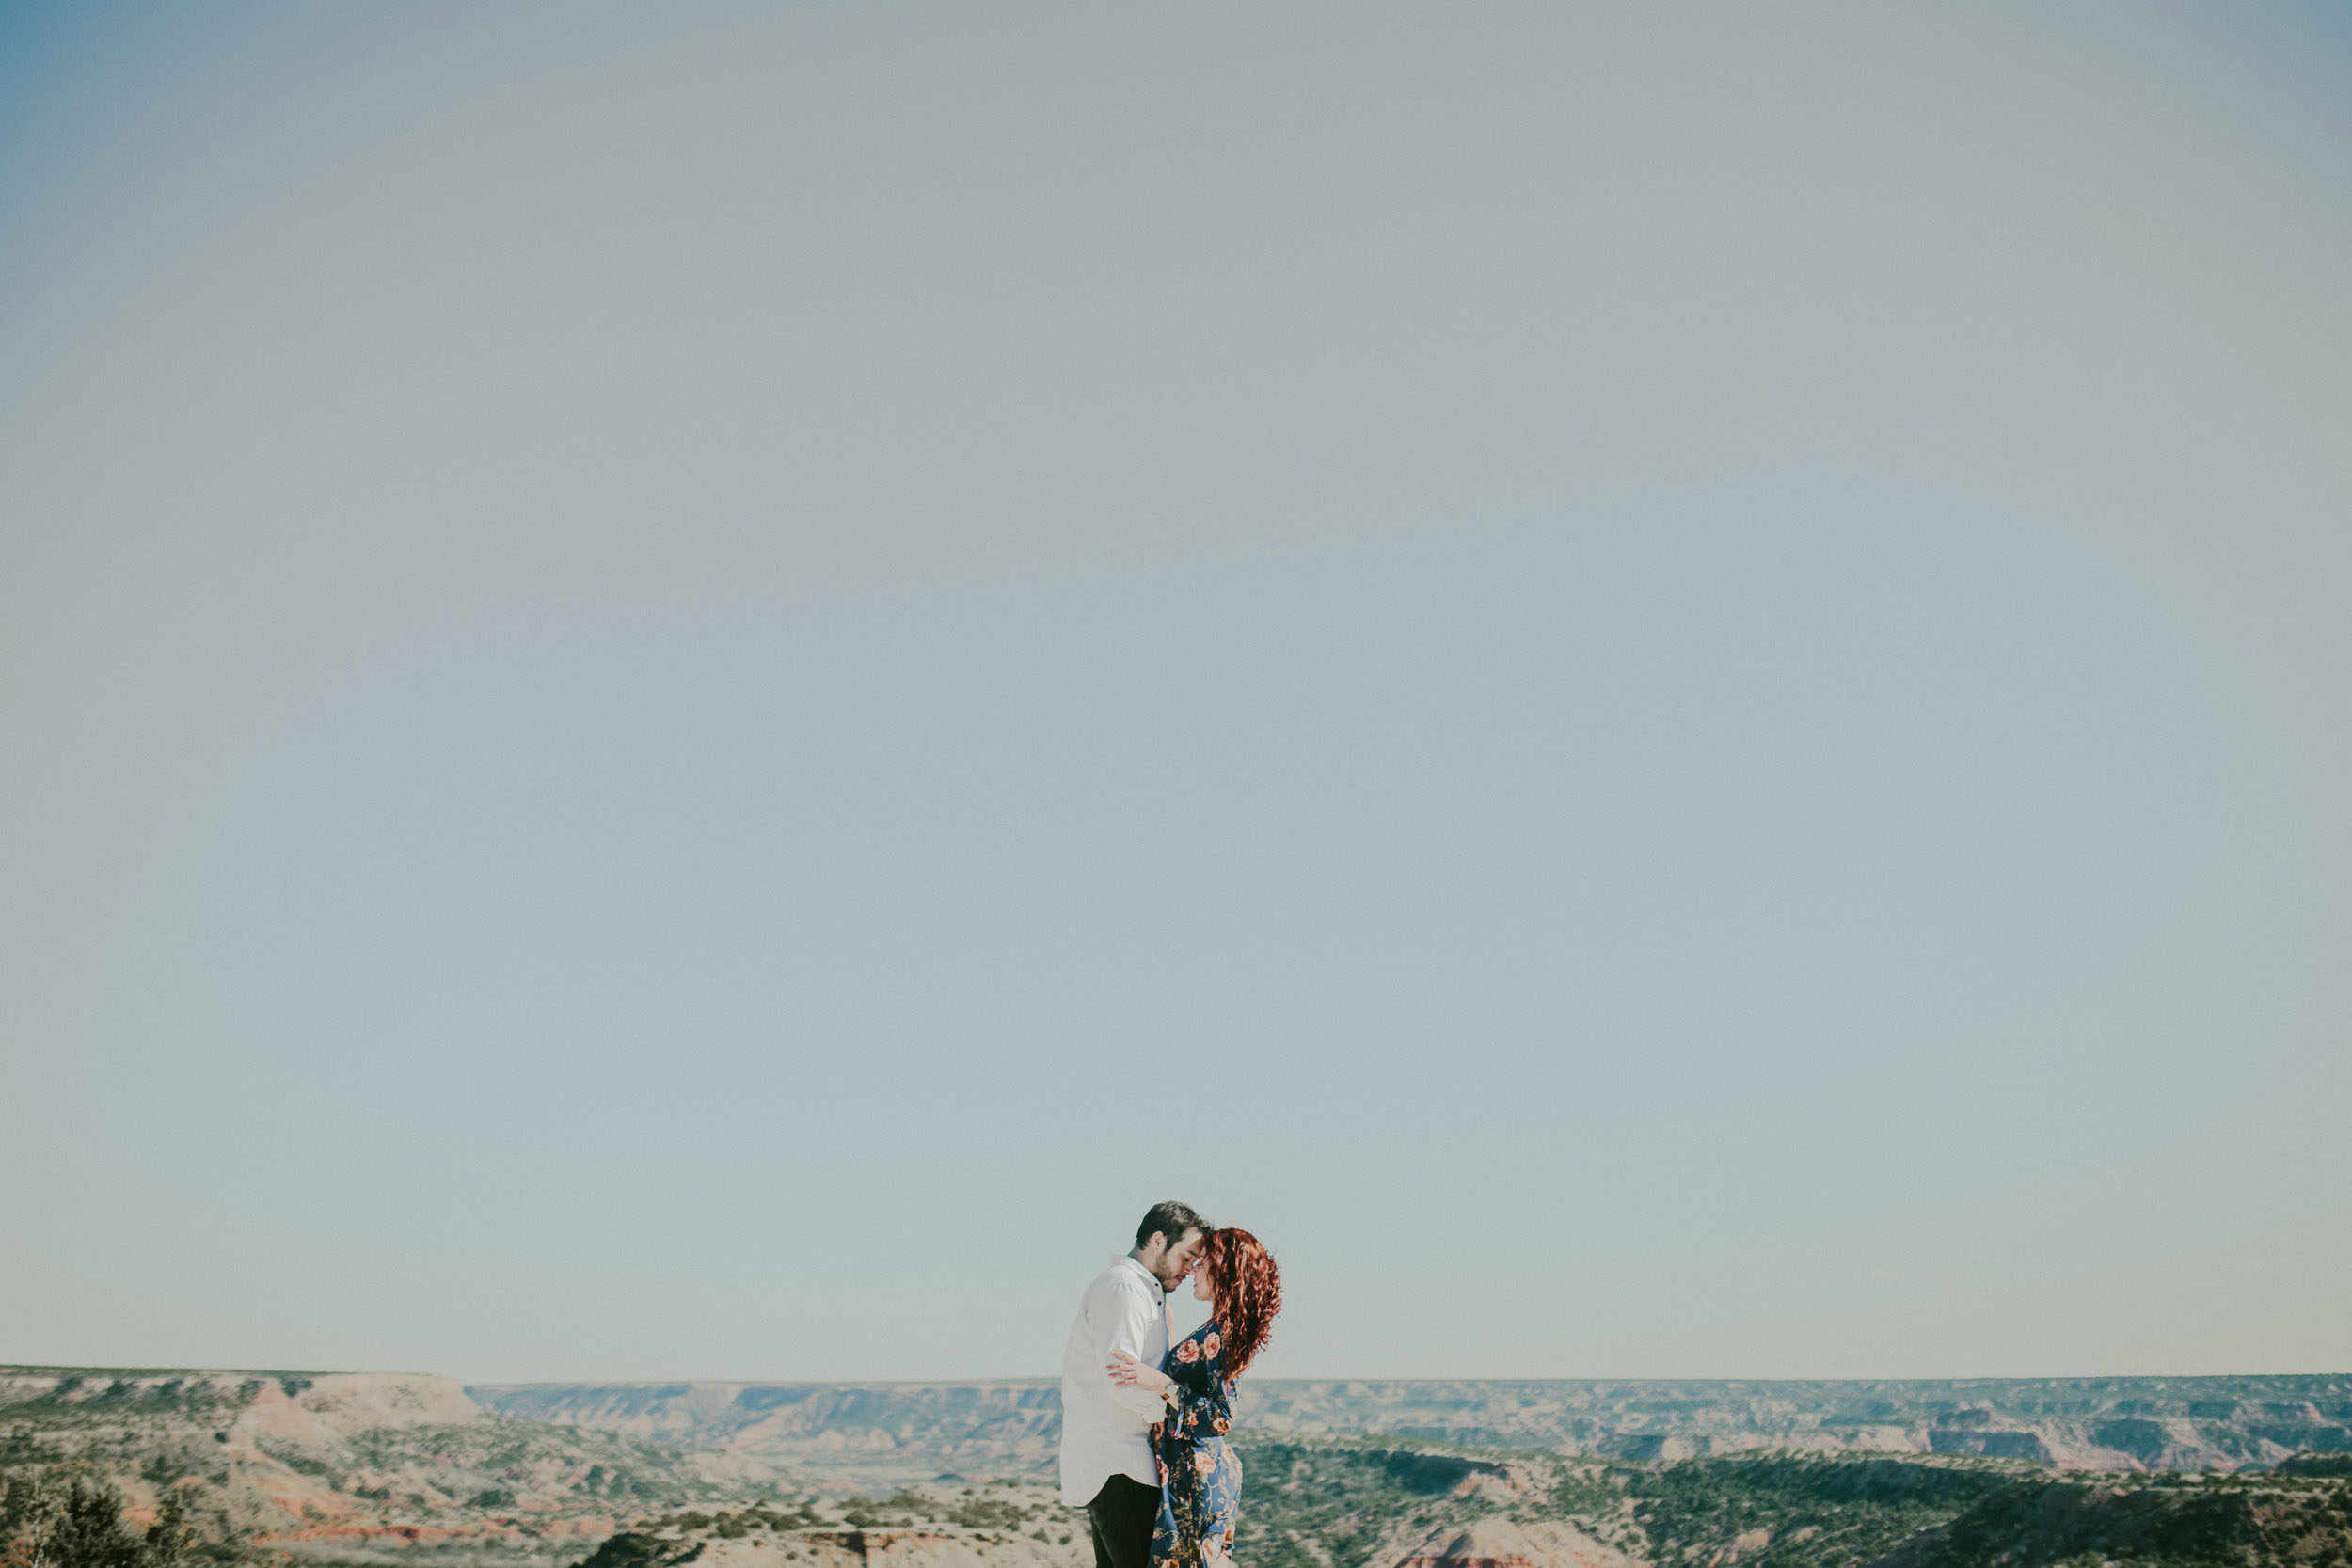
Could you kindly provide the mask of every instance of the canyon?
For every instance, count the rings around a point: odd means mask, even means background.
[[[1238,1560],[1260,1568],[1858,1568],[2035,1561],[2036,1542],[2135,1542],[2170,1561],[2240,1562],[2247,1544],[2324,1564],[2352,1557],[2352,1376],[1872,1382],[1267,1381],[1245,1387],[1236,1414],[1248,1497]],[[473,1386],[426,1374],[0,1367],[0,1552],[21,1560],[44,1499],[75,1477],[112,1488],[135,1528],[173,1498],[215,1563],[496,1568],[1088,1568],[1086,1526],[1053,1488],[1059,1393],[1045,1380],[910,1384],[707,1382]],[[2211,1551],[2185,1559],[2166,1544],[2194,1537]]]
[[[2271,1465],[2297,1450],[2352,1450],[2352,1376],[1931,1380],[1928,1381],[1262,1381],[1244,1385],[1235,1414],[1243,1429],[1272,1438],[1355,1433],[1633,1461],[1677,1460],[1758,1449],[1983,1455],[2089,1471],[2233,1470]],[[1040,1474],[1051,1462],[1059,1423],[1057,1387],[1043,1380],[921,1384],[669,1383],[469,1386],[467,1395],[487,1409],[558,1425],[756,1456],[863,1483],[937,1473]]]

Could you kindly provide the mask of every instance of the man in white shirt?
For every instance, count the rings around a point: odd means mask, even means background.
[[[1150,1208],[1137,1229],[1135,1248],[1112,1262],[1087,1289],[1066,1344],[1061,1387],[1063,1417],[1060,1465],[1063,1501],[1088,1511],[1097,1568],[1145,1568],[1160,1500],[1157,1463],[1147,1433],[1167,1410],[1159,1395],[1111,1384],[1107,1372],[1113,1353],[1123,1353],[1156,1370],[1170,1347],[1165,1296],[1190,1275],[1209,1224],[1186,1204],[1164,1201]]]

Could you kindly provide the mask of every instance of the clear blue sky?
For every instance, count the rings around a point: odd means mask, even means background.
[[[0,1360],[434,1369],[470,1378],[995,1376],[1050,1371],[1076,1292],[1152,1198],[1184,1196],[1273,1244],[1293,1286],[1269,1374],[1756,1376],[2345,1370],[2352,1355],[2352,39],[2327,8],[1984,6],[13,8],[0,13]]]

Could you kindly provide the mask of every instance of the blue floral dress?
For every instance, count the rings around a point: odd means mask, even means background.
[[[1200,1568],[1203,1544],[1230,1554],[1238,1519],[1242,1469],[1225,1436],[1230,1427],[1232,1384],[1224,1376],[1220,1324],[1214,1319],[1171,1348],[1159,1369],[1174,1381],[1174,1404],[1166,1418],[1150,1428],[1162,1484],[1161,1504],[1151,1550],[1152,1568]]]

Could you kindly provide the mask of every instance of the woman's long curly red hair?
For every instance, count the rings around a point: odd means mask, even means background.
[[[1212,1309],[1220,1325],[1225,1377],[1236,1380],[1263,1347],[1283,1302],[1279,1275],[1274,1259],[1252,1234],[1236,1227],[1212,1229],[1204,1240],[1200,1266],[1206,1270],[1211,1290]]]

